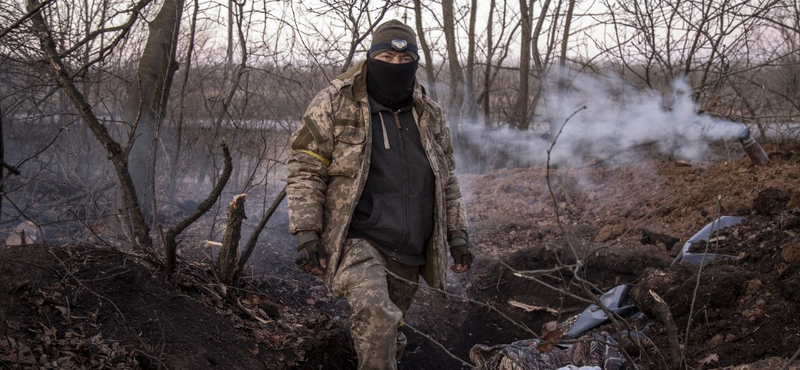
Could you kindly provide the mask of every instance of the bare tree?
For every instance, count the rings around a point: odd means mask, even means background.
[[[464,110],[467,116],[474,120],[477,118],[477,106],[475,98],[475,85],[474,81],[475,73],[476,21],[478,10],[478,4],[477,0],[471,0],[469,24],[467,33],[468,39],[466,70],[466,78]]]
[[[531,106],[531,111],[535,112],[541,97],[543,89],[543,84],[546,78],[549,61],[542,59],[541,53],[539,49],[539,41],[551,0],[544,0],[541,9],[531,40],[532,44],[531,49],[532,57],[539,82],[537,86]]]
[[[497,91],[493,91],[494,84],[500,72],[504,69],[503,64],[511,49],[510,45],[515,39],[515,35],[520,26],[520,22],[509,19],[509,13],[513,13],[509,8],[507,2],[502,2],[502,11],[499,12],[498,19],[495,19],[497,5],[495,1],[490,2],[490,11],[487,18],[486,37],[486,43],[484,48],[479,48],[479,50],[485,50],[486,63],[483,72],[482,91],[476,96],[476,101],[481,102],[483,109],[484,125],[488,127],[493,125],[492,101],[496,101],[501,102],[503,98],[501,93],[502,89]],[[495,34],[495,30],[499,31],[499,34]],[[499,53],[498,57],[495,60],[495,56]]]
[[[426,31],[423,27],[422,18],[423,20],[421,0],[414,0],[415,22],[417,36],[419,39],[421,49],[425,58],[425,64],[423,65],[426,75],[428,84],[428,88],[434,101],[438,100],[436,85],[436,81],[433,62],[430,47],[427,41]]]
[[[443,30],[446,40],[447,58],[449,67],[450,79],[450,100],[448,114],[456,116],[461,116],[461,109],[464,99],[463,88],[464,90],[464,78],[459,56],[455,32],[456,32],[453,0],[442,0]]]
[[[382,20],[388,10],[396,3],[391,0],[386,0],[382,5],[379,10],[378,16],[374,19],[370,16],[374,11],[369,8],[369,1],[363,0],[353,0],[345,2],[337,2],[334,4],[339,4],[344,3],[345,7],[341,9],[340,5],[332,6],[337,12],[342,11],[340,15],[348,21],[347,26],[350,32],[351,39],[344,65],[340,71],[345,72],[350,67],[357,48],[367,36],[371,34],[373,30]],[[362,32],[361,29],[366,19],[366,30]]]
[[[492,61],[495,51],[493,35],[493,30],[494,26],[493,22],[496,5],[496,0],[491,0],[490,2],[487,22],[486,51],[487,49],[486,60],[486,65],[484,69],[484,90],[481,101],[483,108],[484,122],[484,126],[491,127],[491,101],[489,92],[491,88],[491,70]]]
[[[54,42],[43,16],[39,13],[35,13],[32,17],[34,28],[50,67],[50,71],[72,101],[78,111],[97,139],[107,151],[109,158],[116,169],[122,192],[122,200],[132,221],[138,243],[148,251],[152,250],[152,240],[149,234],[149,229],[139,204],[133,181],[128,170],[128,161],[126,153],[118,142],[111,138],[107,130],[97,118],[82,94],[72,81],[70,74],[58,53]],[[28,8],[33,10],[38,4],[36,0],[28,0]]]
[[[561,48],[559,61],[558,82],[558,99],[556,111],[558,119],[551,122],[550,129],[550,137],[555,138],[559,128],[558,124],[555,122],[561,122],[561,108],[562,100],[561,98],[566,92],[568,82],[567,79],[567,72],[566,67],[568,44],[572,19],[576,0],[568,0],[567,12],[564,21],[564,28],[561,43]],[[565,195],[569,193],[565,189]],[[569,198],[567,195],[568,203],[570,203]]]
[[[514,114],[516,125],[519,130],[527,130],[529,126],[529,77],[530,73],[532,26],[532,17],[533,9],[532,4],[528,4],[528,0],[519,0],[520,10],[520,18],[522,33],[520,50],[519,73],[519,89],[514,110]]]

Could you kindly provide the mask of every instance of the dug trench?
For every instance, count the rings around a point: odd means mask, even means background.
[[[691,368],[712,368],[749,364],[751,369],[769,369],[791,356],[800,344],[799,302],[800,148],[797,144],[769,144],[764,147],[772,159],[768,166],[753,166],[740,151],[717,156],[704,163],[686,163],[648,152],[640,153],[644,160],[622,164],[590,162],[565,173],[551,172],[549,188],[547,170],[541,167],[500,170],[482,175],[460,175],[477,256],[472,271],[459,275],[449,273],[449,297],[421,286],[407,317],[409,344],[400,369],[455,369],[465,367],[457,358],[468,360],[469,349],[476,344],[501,344],[534,337],[547,321],[566,322],[589,304],[567,293],[586,299],[586,292],[574,286],[557,291],[513,272],[545,269],[530,275],[556,288],[575,279],[571,268],[553,269],[559,266],[584,266],[578,274],[593,284],[596,295],[619,284],[632,284],[632,298],[654,324],[641,348],[627,346],[636,363],[662,369],[669,363],[669,338],[653,310],[650,290],[662,297],[669,306],[682,341],[689,326],[685,363]],[[216,284],[207,261],[184,261],[181,275],[168,278],[145,259],[96,246],[28,246],[0,250],[0,308],[3,322],[0,338],[0,365],[22,368],[57,361],[60,367],[133,368],[352,369],[356,362],[348,331],[348,305],[332,297],[320,283],[296,269],[293,263],[293,240],[288,234],[285,204],[275,216],[238,290]],[[698,293],[694,294],[699,268],[687,264],[669,265],[683,243],[718,214],[748,217],[746,221],[722,231],[709,247],[736,257],[716,260],[701,271]],[[643,327],[646,322],[630,322],[633,327]],[[615,331],[608,324],[596,330]]]
[[[517,270],[551,270],[557,266],[573,266],[578,259],[585,267],[581,276],[595,285],[597,295],[619,284],[631,284],[634,303],[646,313],[649,319],[629,323],[634,328],[641,328],[650,322],[654,324],[642,346],[626,346],[635,362],[658,369],[671,367],[668,336],[654,309],[650,289],[661,296],[669,305],[683,345],[685,330],[689,328],[684,361],[689,368],[720,368],[748,364],[748,369],[779,369],[800,347],[800,323],[797,318],[798,290],[800,199],[800,170],[797,144],[766,146],[772,159],[768,166],[755,166],[742,154],[718,150],[716,160],[694,164],[671,160],[654,153],[640,153],[649,160],[621,165],[596,164],[592,162],[569,173],[572,202],[567,205],[557,172],[550,175],[553,194],[547,186],[547,170],[540,168],[514,169],[461,177],[470,213],[472,237],[480,252],[470,276],[450,276],[456,292],[485,305],[440,298],[440,294],[425,292],[423,303],[412,307],[408,320],[428,336],[411,333],[412,351],[404,360],[403,368],[460,368],[462,364],[440,349],[440,355],[430,356],[431,339],[438,339],[453,355],[465,360],[474,343],[493,344],[509,343],[539,334],[543,323],[553,320],[563,324],[589,304],[566,295],[565,291],[587,298],[585,292],[575,286],[558,291],[513,273]],[[685,262],[669,267],[683,243],[714,218],[715,214],[747,217],[745,221],[720,233],[714,251],[738,257],[717,260],[701,271],[697,295],[698,267]],[[574,281],[569,269],[535,274],[543,282],[558,288],[565,281]],[[595,330],[615,332],[611,324]]]

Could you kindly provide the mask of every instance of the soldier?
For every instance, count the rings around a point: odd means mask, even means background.
[[[336,78],[314,98],[307,109],[301,125],[292,136],[287,193],[291,233],[297,236],[297,265],[303,270],[319,277],[336,296],[347,300],[351,307],[351,331],[359,361],[359,369],[395,369],[406,343],[406,336],[400,330],[404,314],[410,306],[420,274],[429,286],[444,290],[447,261],[447,244],[454,262],[450,269],[460,274],[470,269],[473,259],[467,232],[467,219],[455,170],[451,137],[441,108],[427,97],[415,77],[419,61],[414,30],[398,21],[391,20],[375,28],[367,58]]]

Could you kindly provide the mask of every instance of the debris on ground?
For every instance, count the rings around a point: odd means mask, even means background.
[[[565,349],[559,348],[553,348],[545,352],[541,350],[541,340],[533,339],[519,341],[506,345],[497,345],[493,346],[477,345],[470,350],[470,358],[480,370],[543,370],[560,368],[570,366],[587,367],[599,367],[606,370],[616,370],[622,368],[624,361],[621,354],[614,349],[616,342],[608,333],[595,333],[579,340]]]

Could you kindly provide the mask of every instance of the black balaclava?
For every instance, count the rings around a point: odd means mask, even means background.
[[[419,60],[415,33],[413,29],[397,20],[390,20],[376,27],[367,56],[367,90],[369,94],[376,102],[385,107],[395,110],[405,107],[411,102]],[[380,53],[388,50],[405,53],[413,58],[413,62],[402,64],[394,64],[374,59]]]
[[[394,64],[378,60],[372,58],[368,58],[367,63],[367,90],[370,96],[382,105],[393,110],[397,110],[406,106],[410,103],[414,89],[415,79],[416,72],[418,68],[418,61],[415,60],[411,62],[403,64]]]

